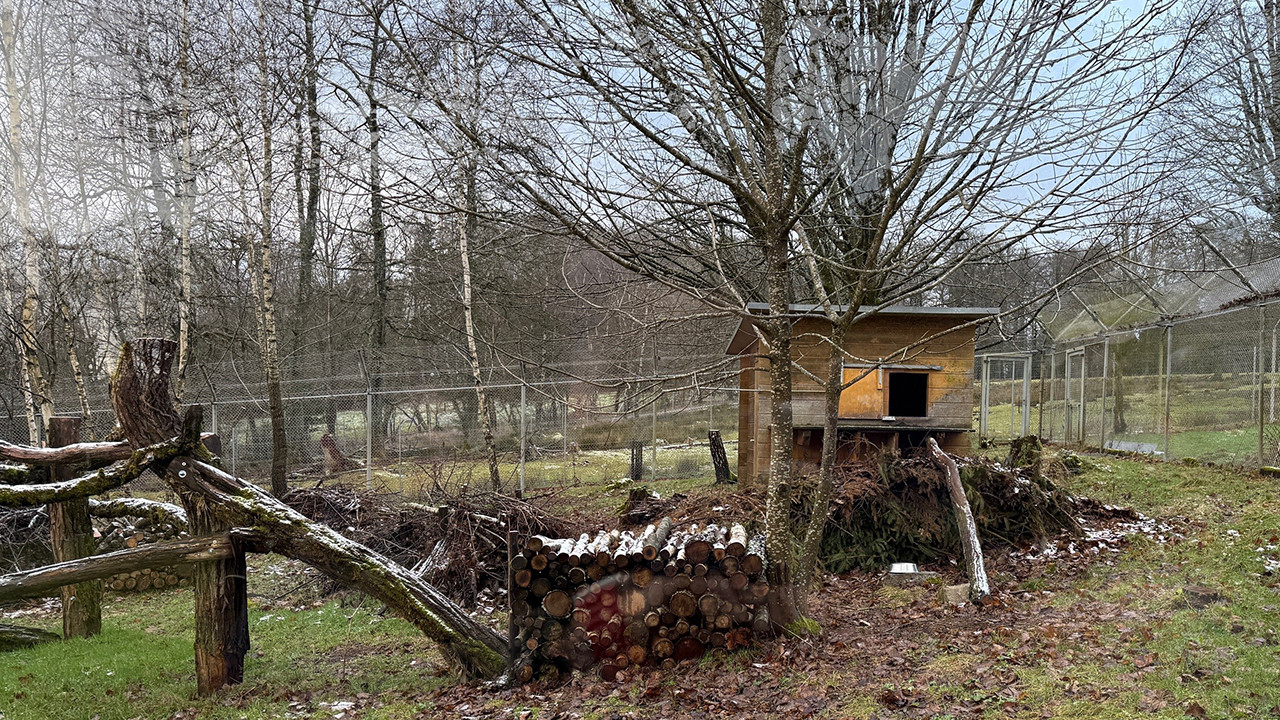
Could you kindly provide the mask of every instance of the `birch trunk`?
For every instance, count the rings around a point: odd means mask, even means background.
[[[11,310],[13,306],[13,300],[8,280],[9,270],[7,263],[7,256],[0,252],[0,297],[2,297],[4,312],[8,320],[8,328],[14,339],[18,356],[23,356],[25,352],[25,347],[19,327]],[[38,445],[40,441],[40,432],[36,417],[33,397],[25,365],[20,369],[21,377],[21,389],[25,414],[28,427],[28,440],[33,445]]]
[[[259,53],[260,115],[262,134],[263,167],[260,192],[261,230],[260,275],[261,279],[262,361],[266,377],[272,430],[272,450],[271,483],[272,493],[278,497],[283,496],[288,490],[286,475],[287,451],[275,312],[272,262],[273,225],[272,208],[274,191],[270,81],[265,39],[267,18],[264,0],[258,0],[257,6],[259,17]]]
[[[494,438],[491,402],[484,385],[477,342],[473,310],[472,283],[469,240],[476,228],[476,169],[474,160],[468,159],[463,165],[463,175],[461,184],[462,210],[458,225],[459,248],[462,270],[462,300],[469,361],[478,401],[477,411],[484,439],[487,461],[492,488],[495,492],[501,489],[501,481]]]
[[[39,234],[33,224],[30,211],[30,199],[22,151],[22,123],[20,101],[16,72],[16,35],[13,0],[4,0],[0,10],[0,31],[3,41],[3,56],[8,108],[8,135],[11,177],[16,220],[24,248],[24,266],[25,290],[21,311],[21,325],[19,334],[28,390],[40,407],[40,426],[45,425],[54,413],[53,401],[46,389],[36,345],[38,304],[40,288],[39,249]]]
[[[189,0],[182,2],[178,67],[180,78],[181,168],[179,209],[179,259],[180,265],[178,283],[178,353],[174,391],[178,402],[182,400],[190,351],[192,276],[191,242],[192,206],[194,191],[194,178],[191,156],[191,111],[189,62],[190,50]]]
[[[990,595],[990,587],[985,568],[983,555],[975,521],[962,484],[958,468],[954,460],[944,452],[933,438],[929,438],[927,442],[931,452],[943,466],[947,474],[948,485],[956,518],[967,573],[970,579],[969,590],[969,599],[973,602],[978,602]]]
[[[387,340],[387,312],[388,290],[387,253],[383,212],[380,155],[381,134],[376,89],[379,62],[382,49],[381,27],[384,4],[376,2],[372,11],[373,21],[368,70],[365,86],[368,113],[365,126],[369,136],[370,230],[372,242],[374,297],[372,311],[372,360],[370,370],[370,389],[373,394],[372,417],[368,419],[375,453],[382,447],[383,401],[381,394],[384,353]]]

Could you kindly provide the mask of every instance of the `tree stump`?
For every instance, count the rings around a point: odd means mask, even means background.
[[[49,512],[53,555],[55,564],[92,556],[96,550],[87,497],[49,504]],[[62,607],[64,638],[85,638],[101,633],[101,607],[102,585],[100,580],[91,580],[60,588]],[[74,444],[79,440],[80,418],[55,418],[49,419],[48,434],[50,447],[59,447]],[[72,476],[69,465],[55,465],[50,468],[51,480],[55,482],[67,480]]]

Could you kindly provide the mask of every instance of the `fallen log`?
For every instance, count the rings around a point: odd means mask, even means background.
[[[948,488],[951,496],[963,552],[966,570],[970,579],[969,588],[969,600],[977,603],[991,594],[975,520],[961,481],[959,470],[954,460],[944,452],[933,438],[928,438],[929,449],[946,470]]]
[[[253,527],[260,549],[270,550],[311,565],[342,585],[362,591],[380,601],[437,643],[444,658],[465,676],[488,678],[500,676],[506,664],[507,640],[470,617],[466,611],[404,567],[308,518],[264,491],[203,461],[212,458],[199,441],[200,406],[189,407],[185,421],[176,411],[169,388],[170,370],[177,344],[165,339],[145,338],[124,346],[111,385],[111,399],[121,431],[136,446],[180,434],[185,454],[168,462],[162,478],[178,495],[187,513],[193,534],[212,534],[219,527]],[[217,689],[219,682],[239,683],[248,639],[243,552],[231,559],[199,564],[193,578],[197,609],[196,644],[197,678],[200,694]]]
[[[212,561],[229,557],[232,553],[232,540],[229,534],[206,536],[163,542],[59,563],[31,570],[0,576],[0,602],[55,594],[60,587],[114,576],[118,574],[173,565]]]
[[[60,636],[54,633],[38,629],[19,626],[6,623],[0,623],[0,652],[28,648],[41,643],[61,640]]]
[[[466,612],[433,587],[414,576],[412,572],[322,524],[315,523],[262,490],[211,465],[184,456],[172,462],[164,479],[177,490],[206,498],[210,512],[231,525],[253,527],[263,548],[309,564],[344,586],[360,590],[384,603],[389,609],[410,622],[439,645],[443,656],[469,677],[493,678],[501,674],[506,666],[507,640],[470,617]]]

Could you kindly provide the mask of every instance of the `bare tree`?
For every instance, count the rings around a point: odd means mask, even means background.
[[[765,516],[776,601],[770,616],[784,626],[803,615],[834,468],[839,395],[847,384],[843,338],[859,321],[889,304],[930,300],[956,267],[1032,242],[1067,243],[1101,216],[1113,180],[1134,170],[1141,126],[1153,108],[1168,98],[1168,78],[1181,44],[1159,42],[1168,3],[1117,20],[1104,0],[1053,5],[919,2],[786,4],[775,0],[718,5],[695,2],[672,6],[617,0],[606,5],[525,1],[524,7],[540,24],[540,37],[522,50],[557,80],[550,88],[559,146],[525,157],[524,175],[508,164],[531,201],[564,229],[624,267],[695,296],[715,310],[750,318],[770,360],[772,441]],[[835,349],[827,373],[808,375],[827,392],[822,472],[811,495],[809,520],[796,524],[792,508],[793,477],[792,376],[792,330],[795,300],[815,303],[832,328],[820,341]],[[746,303],[766,300],[769,312],[753,317]],[[959,255],[951,249],[975,237],[981,240]]]

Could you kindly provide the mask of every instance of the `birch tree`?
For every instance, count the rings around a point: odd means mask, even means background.
[[[19,335],[24,361],[24,384],[40,407],[40,432],[54,413],[53,399],[46,386],[37,347],[37,317],[39,310],[41,285],[40,260],[41,231],[35,226],[31,212],[31,201],[24,160],[22,98],[17,77],[18,32],[15,23],[13,0],[4,0],[0,8],[0,41],[2,45],[8,115],[8,147],[15,221],[22,241],[24,288]],[[31,439],[33,443],[40,439],[37,433]]]

